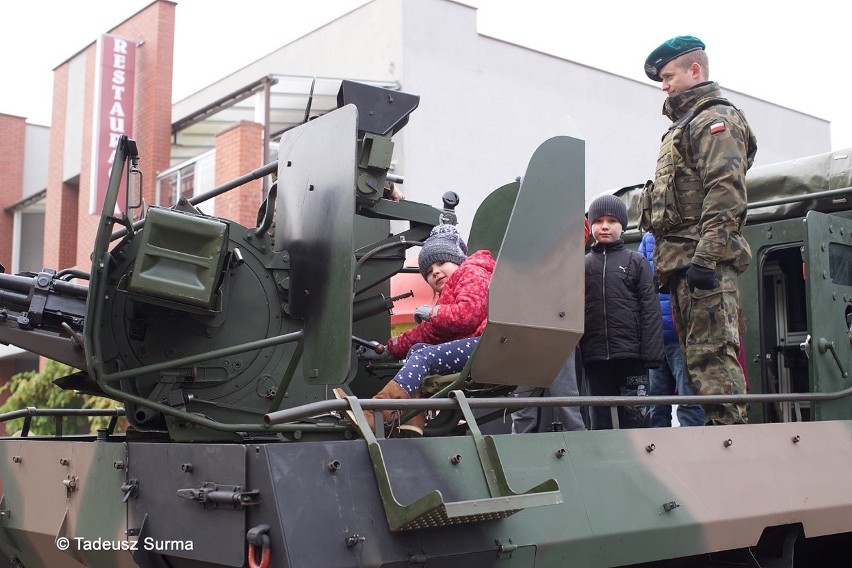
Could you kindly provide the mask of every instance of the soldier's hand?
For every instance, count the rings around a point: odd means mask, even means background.
[[[711,290],[717,288],[720,284],[717,278],[714,270],[697,264],[693,264],[688,268],[686,273],[687,283],[691,292],[697,288],[703,290]]]

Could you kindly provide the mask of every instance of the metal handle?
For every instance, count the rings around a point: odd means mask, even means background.
[[[833,341],[829,341],[823,337],[818,340],[818,349],[821,354],[825,354],[826,351],[830,351],[840,371],[843,378],[847,378],[848,374],[845,370],[836,351],[835,342]]]

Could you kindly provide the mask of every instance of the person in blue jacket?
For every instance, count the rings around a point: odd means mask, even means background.
[[[672,319],[670,294],[659,293],[663,330],[665,358],[659,368],[649,370],[649,396],[671,395],[675,394],[687,396],[694,395],[684,364],[676,330]],[[698,404],[682,404],[677,405],[677,417],[681,426],[697,426],[705,424],[705,414],[702,406]],[[670,405],[655,405],[650,408],[651,427],[670,427],[672,423],[672,409]],[[638,250],[646,257],[653,272],[654,266],[653,257],[655,238],[651,232],[645,232]]]

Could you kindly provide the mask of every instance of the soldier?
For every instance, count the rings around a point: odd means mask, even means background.
[[[756,153],[756,140],[743,114],[722,96],[718,84],[709,80],[708,59],[701,41],[693,36],[679,36],[666,41],[650,54],[644,64],[648,78],[662,83],[662,90],[668,95],[662,111],[673,123],[662,139],[654,181],[647,184],[640,203],[640,229],[652,231],[657,241],[654,255],[657,283],[660,291],[671,292],[672,308],[689,376],[695,392],[700,395],[745,393],[744,375],[738,362],[739,338],[738,326],[737,277],[746,269],[751,257],[750,247],[741,233],[746,217],[747,202],[745,177]],[[707,424],[746,423],[746,405],[705,405]]]

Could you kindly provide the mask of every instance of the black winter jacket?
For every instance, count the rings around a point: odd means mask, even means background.
[[[608,244],[596,243],[585,257],[585,330],[580,342],[582,356],[584,363],[621,359],[637,359],[642,361],[647,368],[659,367],[664,357],[662,324],[659,300],[653,284],[652,272],[647,260],[640,253],[627,249],[623,240]]]

